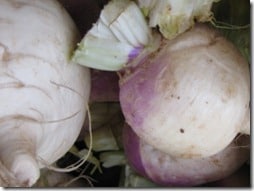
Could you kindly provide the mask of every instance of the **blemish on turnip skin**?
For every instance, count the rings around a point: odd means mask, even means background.
[[[180,131],[180,133],[184,133],[184,129],[181,128]]]

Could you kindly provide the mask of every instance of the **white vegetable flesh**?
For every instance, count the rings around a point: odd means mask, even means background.
[[[39,168],[50,165],[66,153],[73,144],[77,137],[80,131],[86,115],[86,106],[90,91],[90,74],[88,69],[77,65],[70,62],[70,57],[72,52],[80,38],[78,31],[68,14],[58,2],[53,0],[20,0],[18,1],[0,0],[0,65],[1,69],[0,74],[0,97],[1,101],[0,120],[0,159],[9,171],[16,177],[18,184],[28,186],[34,185],[39,176]]]

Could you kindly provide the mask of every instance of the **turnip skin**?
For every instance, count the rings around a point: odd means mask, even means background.
[[[17,185],[30,186],[34,184],[39,176],[39,169],[51,164],[65,154],[73,144],[77,137],[82,127],[85,118],[87,105],[90,92],[90,73],[88,69],[69,62],[72,52],[80,38],[79,33],[75,25],[67,13],[57,1],[51,0],[21,0],[17,1],[1,0],[0,5],[0,64],[1,68],[0,75],[0,97],[1,101],[0,120],[1,125],[0,136],[0,158],[2,162],[7,168],[16,178]]]
[[[248,146],[249,142],[249,136],[245,136],[239,137],[226,148],[215,155],[208,157],[196,159],[191,159],[175,158],[152,147],[145,142],[136,135],[132,128],[125,124],[123,131],[123,139],[125,154],[130,165],[141,175],[149,179],[162,186],[195,186],[206,183],[222,179],[230,175],[242,166],[249,158],[249,150]]]
[[[250,87],[250,77],[248,64],[236,48],[216,31],[204,25],[199,24],[189,31],[170,41],[163,40],[159,49],[146,58],[141,61],[138,66],[127,70],[126,74],[122,76],[120,83],[120,102],[126,121],[141,138],[154,147],[175,157],[190,158],[196,158],[210,156],[217,153],[226,147],[234,138],[239,132],[244,133],[249,133],[250,121],[249,115]]]

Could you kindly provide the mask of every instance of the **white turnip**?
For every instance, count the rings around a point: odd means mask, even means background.
[[[16,1],[8,0],[0,0],[0,7],[0,94],[1,103],[0,118],[0,159],[3,164],[16,181],[16,185],[29,186],[33,185],[40,175],[39,169],[50,165],[66,153],[74,143],[80,131],[86,115],[86,111],[90,90],[90,74],[88,69],[72,63],[70,59],[72,52],[80,38],[79,33],[74,23],[63,7],[56,0],[20,0]],[[14,186],[10,182],[1,186]]]

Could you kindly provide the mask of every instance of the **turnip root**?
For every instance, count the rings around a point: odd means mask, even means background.
[[[235,46],[207,24],[190,24],[191,28],[187,27],[170,40],[164,38],[161,34],[149,27],[138,6],[132,1],[111,1],[104,7],[98,20],[83,38],[73,56],[73,61],[86,66],[102,70],[119,71],[120,77],[120,93],[119,98],[126,121],[141,138],[152,146],[175,157],[188,158],[199,158],[211,156],[223,150],[231,143],[238,133],[250,134],[250,75],[248,63]],[[194,3],[195,13],[199,13],[202,8],[202,4]],[[196,17],[191,14],[187,14],[190,18],[185,19],[194,22]],[[209,0],[210,4],[204,9],[210,8],[213,1]],[[204,11],[204,15],[209,21],[210,17]],[[187,9],[188,3],[183,9],[183,15]],[[165,16],[172,16],[169,11]],[[128,27],[131,22],[132,28]]]
[[[174,39],[169,41],[164,39],[158,51],[151,54],[141,61],[136,68],[132,69],[133,72],[123,76],[120,82],[120,100],[122,109],[127,122],[139,136],[154,147],[175,157],[190,158],[206,157],[217,153],[228,146],[238,133],[250,134],[250,111],[249,107],[250,97],[250,75],[248,63],[234,46],[213,29],[201,24],[195,26],[193,29],[180,35]]]
[[[20,0],[16,1],[8,0],[0,0],[0,62],[1,66],[0,77],[0,97],[1,101],[0,120],[1,125],[0,132],[0,159],[2,163],[14,178],[17,185],[28,186],[32,186],[40,176],[39,169],[48,166],[52,164],[69,150],[78,136],[86,115],[86,111],[90,90],[90,74],[88,69],[72,63],[70,59],[72,52],[80,38],[79,32],[70,17],[62,6],[56,0]]]
[[[154,148],[138,137],[128,125],[125,125],[123,132],[123,139],[126,156],[130,164],[138,173],[160,185],[167,186],[194,186],[218,180],[222,179],[230,175],[243,165],[243,164],[249,157],[249,136],[241,136],[237,138],[226,148],[217,154],[207,157],[195,159],[186,159],[173,157]]]

